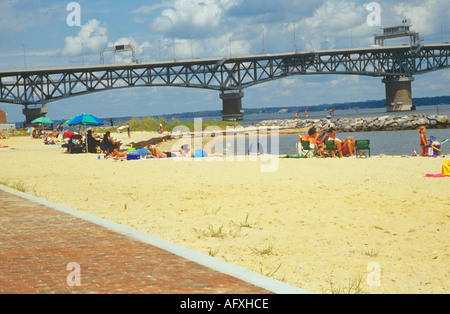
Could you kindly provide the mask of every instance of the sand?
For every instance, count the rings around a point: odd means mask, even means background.
[[[440,173],[444,158],[377,156],[366,159],[286,159],[226,161],[222,158],[195,160],[152,160],[126,161],[98,160],[95,154],[70,155],[61,153],[61,146],[46,146],[40,140],[19,137],[0,141],[10,148],[0,148],[0,183],[22,183],[32,195],[113,221],[173,242],[315,293],[339,293],[354,292],[370,294],[385,293],[449,293],[449,264],[450,178],[424,178],[426,173]],[[155,134],[134,132],[130,141],[125,134],[112,134],[127,143],[147,140]],[[262,172],[263,167],[272,164],[278,166],[274,172]],[[170,150],[173,141],[158,145],[164,150]]]

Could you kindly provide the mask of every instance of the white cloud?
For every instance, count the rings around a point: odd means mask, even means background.
[[[95,19],[93,19],[86,24],[81,26],[79,33],[76,37],[71,36],[65,37],[65,46],[63,50],[63,55],[71,57],[79,56],[83,53],[99,53],[101,49],[105,48],[108,41],[107,28],[100,25],[101,23]]]
[[[155,20],[151,25],[151,29],[160,34],[169,34],[173,31],[179,34],[186,34],[187,31],[193,34],[198,32],[207,33],[217,29],[223,25],[223,19],[227,10],[240,3],[240,0],[205,0],[201,1],[181,0],[175,0],[172,8],[165,9]]]
[[[366,28],[367,32],[361,31],[360,26],[365,24],[367,13],[362,5],[356,6],[355,2],[345,1],[332,1],[328,0],[323,3],[321,7],[317,8],[312,15],[304,18],[297,23],[299,36],[303,45],[305,50],[331,49],[334,48],[339,37],[344,37],[350,42],[353,31],[355,31],[355,35],[368,35],[370,31],[369,27]],[[286,32],[291,32],[292,26],[288,24]]]
[[[399,3],[394,6],[394,12],[399,18],[403,18],[403,17],[411,19],[413,26],[420,34],[427,35],[431,35],[440,29],[441,25],[436,23],[439,16],[446,17],[448,18],[450,11],[448,0],[423,0],[421,1],[412,1]],[[393,25],[385,25],[389,27]]]
[[[156,10],[160,9],[161,8],[169,7],[173,5],[173,2],[171,1],[163,1],[163,2],[155,4],[149,5],[144,5],[136,9],[131,12],[133,14],[149,14]]]

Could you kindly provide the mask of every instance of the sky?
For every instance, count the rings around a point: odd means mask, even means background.
[[[100,63],[100,51],[118,44],[134,45],[137,61],[145,62],[248,55],[252,54],[370,47],[374,42],[374,34],[380,33],[380,27],[401,25],[406,17],[427,45],[450,41],[450,0],[379,0],[381,23],[379,27],[369,25],[367,5],[372,1],[350,0],[137,0],[130,1],[76,0],[79,10],[72,6],[72,0],[0,0],[0,70],[63,66],[94,65]],[[99,117],[148,116],[206,110],[222,110],[222,104],[217,91],[167,87],[151,87],[116,90],[75,97],[47,104],[50,119],[70,118],[81,113],[93,114]],[[258,85],[244,90],[243,108],[304,106],[385,99],[385,87],[380,78],[357,76],[321,75],[317,76],[295,76]],[[449,95],[450,69],[416,76],[413,85],[413,97],[427,97]],[[0,103],[0,108],[8,113],[8,122],[23,122],[22,106]],[[131,52],[115,53],[105,51],[104,63],[131,63]],[[409,38],[386,42],[390,45],[409,43]]]

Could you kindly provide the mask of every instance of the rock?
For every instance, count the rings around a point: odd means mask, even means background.
[[[436,116],[436,119],[437,123],[442,124],[449,124],[449,118],[446,116]]]
[[[276,126],[288,128],[303,128],[308,129],[312,127],[317,127],[318,124],[322,124],[323,128],[326,130],[333,126],[338,132],[370,131],[389,130],[406,130],[415,129],[422,125],[432,128],[450,128],[450,121],[447,116],[437,115],[432,115],[428,116],[421,114],[411,114],[413,115],[401,116],[389,116],[362,118],[340,118],[331,120],[325,119],[294,120],[290,119],[278,120],[270,120],[262,121],[256,126],[261,126],[272,127]]]

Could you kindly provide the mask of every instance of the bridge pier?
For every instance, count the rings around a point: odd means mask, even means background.
[[[26,118],[25,125],[30,125],[32,121],[40,117],[45,117],[45,116],[48,112],[48,108],[43,105],[42,107],[38,108],[28,108],[28,106],[26,104],[25,107],[22,111]]]
[[[244,98],[244,92],[232,93],[224,93],[222,92],[220,96],[222,100],[223,104],[223,109],[222,113],[223,117],[223,121],[238,121],[243,120],[242,101],[243,96]]]
[[[385,78],[381,81],[385,84],[386,90],[386,101],[385,105],[387,108],[387,112],[410,111],[415,109],[412,103],[412,83],[415,79],[412,77],[399,77],[397,78]]]

